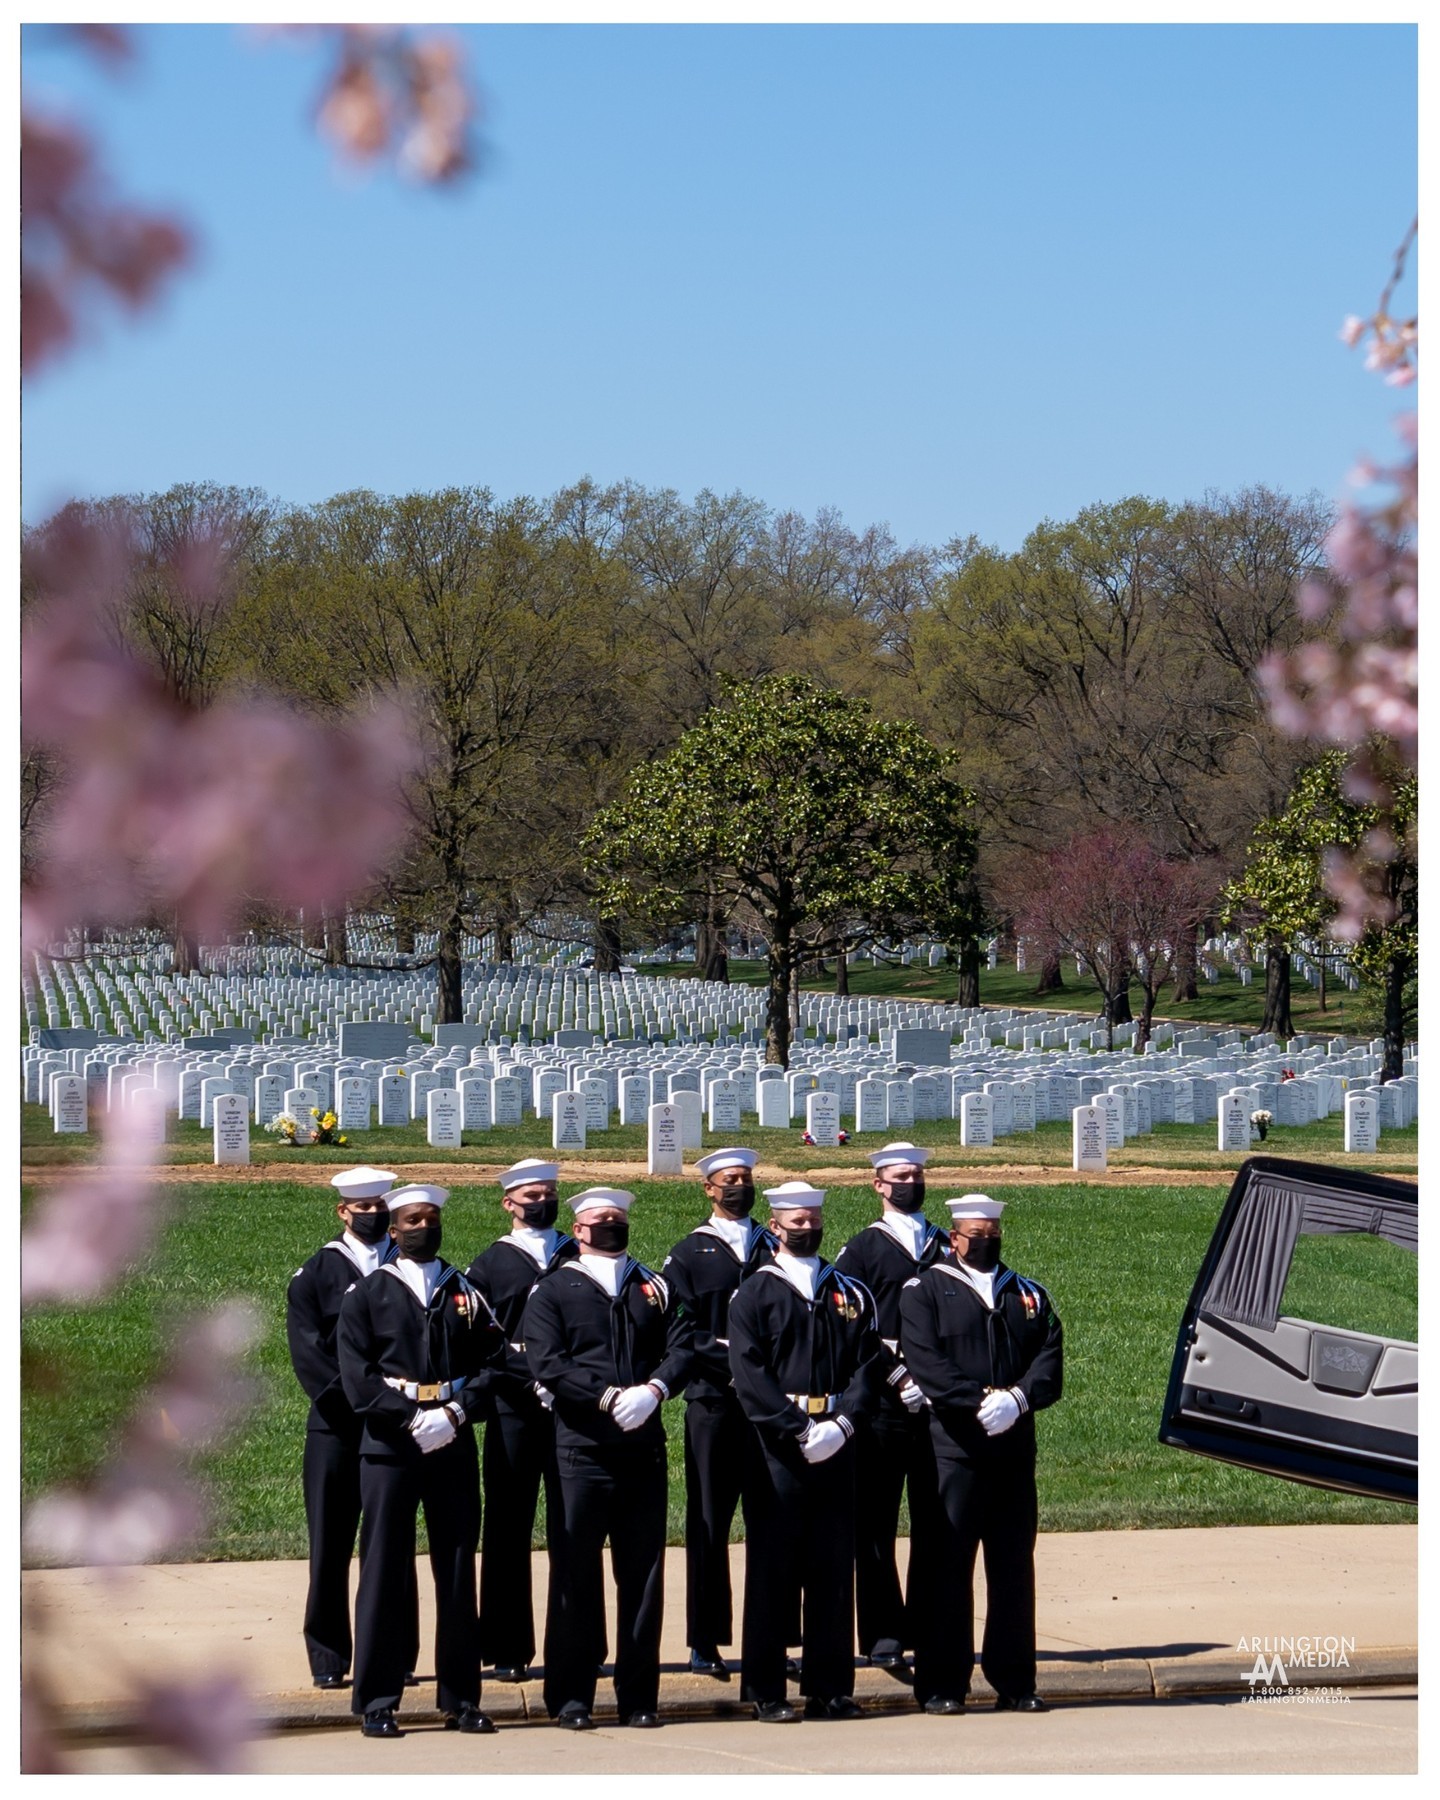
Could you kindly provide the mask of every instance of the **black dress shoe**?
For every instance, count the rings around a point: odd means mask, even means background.
[[[691,1649],[689,1671],[694,1674],[710,1676],[722,1682],[730,1682],[731,1672],[717,1651],[708,1647]]]
[[[645,1729],[658,1728],[661,1723],[656,1712],[651,1711],[636,1711],[620,1722],[627,1727]]]
[[[318,1689],[325,1690],[339,1690],[345,1686],[345,1676],[340,1673],[329,1673],[331,1674],[316,1675],[313,1679],[313,1686]]]
[[[409,1686],[419,1686],[419,1678],[413,1671],[406,1674],[404,1681],[404,1685]]]
[[[582,1704],[571,1702],[562,1707],[555,1720],[557,1726],[574,1731],[587,1731],[595,1728],[594,1722],[589,1711]]]
[[[405,1735],[399,1726],[392,1709],[383,1709],[363,1715],[361,1725],[362,1735],[368,1738],[399,1738]]]
[[[800,1713],[786,1699],[755,1703],[754,1711],[756,1720],[760,1722],[782,1723],[797,1722],[800,1718]]]
[[[933,1696],[923,1703],[922,1709],[926,1714],[945,1716],[958,1716],[965,1712],[964,1700],[946,1696]]]
[[[786,1658],[786,1678],[797,1683],[802,1679],[802,1673],[800,1663],[798,1659],[791,1657]]]
[[[805,1718],[836,1721],[857,1719],[863,1716],[861,1707],[851,1696],[839,1695],[827,1699],[813,1695],[806,1701]]]
[[[457,1713],[445,1715],[444,1726],[445,1730],[455,1730],[469,1734],[492,1734],[497,1730],[494,1722],[476,1706],[463,1703]]]
[[[1034,1693],[1022,1696],[997,1696],[994,1709],[997,1712],[1012,1711],[1024,1713],[1044,1713],[1050,1710],[1048,1703]]]
[[[518,1683],[527,1679],[529,1675],[529,1665],[506,1665],[495,1667],[492,1679],[507,1683]]]
[[[877,1642],[869,1654],[868,1659],[870,1666],[888,1670],[900,1669],[906,1667],[903,1646],[896,1640],[884,1639]]]

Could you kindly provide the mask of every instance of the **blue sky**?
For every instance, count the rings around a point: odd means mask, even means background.
[[[1176,500],[1256,482],[1334,496],[1358,452],[1390,453],[1389,420],[1404,402],[1336,339],[1344,314],[1371,310],[1416,204],[1415,30],[1411,26],[528,26],[469,28],[462,32],[487,105],[485,167],[459,191],[421,191],[391,176],[349,177],[309,127],[320,56],[223,27],[146,27],[134,68],[117,80],[27,34],[26,102],[68,105],[100,141],[127,192],[185,215],[201,232],[202,258],[139,323],[107,316],[82,351],[29,383],[23,398],[25,516],[33,521],[69,495],[155,490],[189,478],[257,486],[295,503],[362,486],[391,493],[458,483],[543,495],[581,476],[755,494],[776,508],[837,506],[854,527],[886,520],[903,543],[970,534],[1012,549],[1038,521],[1137,491]]]

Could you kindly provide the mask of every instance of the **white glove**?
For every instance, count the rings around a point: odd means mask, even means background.
[[[808,1463],[815,1464],[825,1461],[842,1447],[845,1441],[845,1434],[839,1424],[831,1420],[823,1420],[812,1425],[809,1435],[800,1445],[801,1454]]]
[[[411,1423],[410,1430],[422,1452],[428,1454],[449,1444],[457,1436],[457,1428],[448,1410],[441,1406],[421,1411]]]
[[[1020,1403],[1009,1390],[997,1390],[986,1395],[978,1410],[977,1418],[989,1436],[996,1436],[1011,1428],[1020,1416]]]
[[[611,1410],[615,1421],[623,1431],[632,1431],[640,1427],[660,1405],[658,1394],[649,1386],[636,1386],[622,1390],[613,1403]]]
[[[533,1389],[543,1408],[548,1411],[553,1411],[555,1400],[553,1392],[537,1382],[533,1384]]]
[[[911,1413],[917,1412],[929,1402],[912,1377],[908,1379],[898,1387],[898,1398]]]

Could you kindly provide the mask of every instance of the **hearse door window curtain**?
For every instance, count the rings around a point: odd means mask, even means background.
[[[1301,1187],[1272,1179],[1257,1179],[1247,1191],[1215,1272],[1200,1303],[1201,1310],[1260,1329],[1273,1330],[1279,1317],[1284,1290],[1298,1236],[1356,1232],[1376,1235],[1412,1253],[1417,1249],[1417,1208],[1370,1195]]]

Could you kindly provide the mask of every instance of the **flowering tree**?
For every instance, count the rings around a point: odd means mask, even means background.
[[[1350,956],[1362,976],[1383,994],[1384,1079],[1398,1078],[1402,1072],[1406,1018],[1405,989],[1418,969],[1418,872],[1414,836],[1419,791],[1415,776],[1397,765],[1382,742],[1364,747],[1369,764],[1376,769],[1390,799],[1384,807],[1348,798],[1349,759],[1344,751],[1331,751],[1302,769],[1283,811],[1257,828],[1242,872],[1224,890],[1230,921],[1257,934],[1286,957],[1296,939],[1334,934],[1345,902],[1335,891],[1330,873],[1339,865],[1364,870],[1363,898],[1354,902],[1370,913]],[[1284,1007],[1272,1029],[1290,1035],[1288,980],[1276,1003]],[[1379,907],[1368,897],[1378,891]]]
[[[22,941],[28,950],[50,949],[83,927],[127,924],[160,913],[176,918],[186,937],[220,937],[251,898],[289,906],[338,903],[395,850],[405,823],[396,784],[413,762],[410,725],[395,703],[377,703],[362,718],[319,724],[270,700],[219,695],[116,631],[157,569],[131,509],[66,509],[27,543],[22,661],[26,815],[34,829],[26,849]],[[189,1460],[221,1431],[245,1397],[238,1365],[255,1332],[243,1310],[226,1306],[184,1329],[158,1386],[143,1397],[118,1452],[87,1486],[40,1496],[26,1517],[26,1548],[49,1560],[124,1563],[175,1552],[203,1529],[203,1505],[185,1478]],[[22,365],[30,377],[52,365],[110,301],[144,307],[191,255],[188,228],[114,195],[95,145],[74,124],[27,110],[22,119]],[[320,124],[350,156],[369,158],[391,147],[419,178],[445,180],[466,167],[471,106],[453,45],[393,29],[353,26],[327,30],[335,58],[319,107]],[[29,1306],[84,1303],[110,1290],[148,1245],[160,1216],[131,1120],[120,1108],[109,1118],[100,1166],[36,1200],[22,1234],[22,1297]],[[242,1692],[222,1678],[158,1684],[137,1673],[135,1703],[152,1736],[213,1773],[236,1769],[249,1726]],[[173,649],[225,609],[233,596],[234,543],[216,519],[171,541],[162,584],[167,618],[149,617]],[[23,1703],[24,1767],[30,1773],[62,1770],[47,1694],[28,1683]],[[116,63],[132,54],[128,35],[112,26],[63,27],[84,50]],[[330,803],[343,779],[347,799],[342,819]]]
[[[1000,879],[1001,894],[1020,934],[1037,939],[1049,954],[1072,954],[1102,990],[1108,1044],[1113,1049],[1114,1027],[1121,1017],[1120,1001],[1134,978],[1142,990],[1142,1013],[1135,1038],[1140,1046],[1149,1040],[1158,990],[1174,973],[1187,940],[1192,947],[1197,927],[1212,901],[1219,880],[1212,864],[1162,856],[1140,833],[1118,826],[1075,836],[1052,851],[1011,859]]]
[[[1256,670],[1274,720],[1284,731],[1344,750],[1341,779],[1346,800],[1379,809],[1365,845],[1338,846],[1323,868],[1324,885],[1339,904],[1329,928],[1335,937],[1357,942],[1372,924],[1384,927],[1398,918],[1391,861],[1404,852],[1415,818],[1397,783],[1418,764],[1418,418],[1411,412],[1396,420],[1403,454],[1387,468],[1363,461],[1351,475],[1356,486],[1388,488],[1388,496],[1371,506],[1346,505],[1326,542],[1328,574],[1307,584],[1301,599],[1302,612],[1319,634],[1286,655],[1269,655]],[[1397,389],[1415,382],[1418,352],[1418,320],[1395,318],[1390,309],[1418,228],[1413,223],[1398,251],[1389,281],[1371,318],[1349,317],[1340,335],[1348,345],[1367,344],[1367,365]]]

